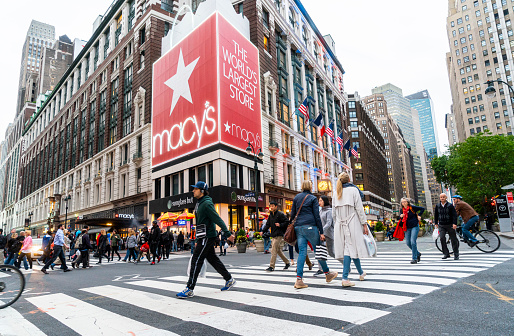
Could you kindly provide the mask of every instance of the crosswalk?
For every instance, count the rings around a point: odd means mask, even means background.
[[[226,292],[219,291],[224,281],[209,267],[205,278],[200,278],[195,289],[195,297],[188,300],[177,300],[174,293],[183,290],[187,276],[178,275],[149,279],[133,279],[106,285],[81,288],[73,294],[53,293],[22,297],[21,301],[30,303],[30,312],[9,307],[0,311],[0,335],[26,335],[35,336],[52,334],[52,329],[42,326],[39,317],[55,320],[63,334],[98,335],[179,335],[195,333],[209,335],[240,335],[261,336],[264,332],[275,335],[309,334],[316,335],[351,335],[351,326],[363,324],[390,314],[392,307],[408,304],[418,297],[435,291],[501,263],[514,258],[514,251],[498,251],[493,254],[463,253],[460,260],[441,260],[440,253],[424,253],[420,264],[410,265],[408,253],[383,253],[377,258],[361,260],[362,267],[367,274],[365,281],[360,281],[354,268],[349,277],[357,284],[351,288],[341,288],[340,277],[328,285],[323,278],[312,276],[316,269],[304,273],[304,280],[310,287],[300,290],[294,289],[295,275],[294,267],[282,272],[282,265],[277,264],[276,271],[269,273],[263,272],[267,265],[233,267],[229,269],[237,283],[233,290]],[[336,260],[328,260],[328,267],[341,273],[342,265]]]

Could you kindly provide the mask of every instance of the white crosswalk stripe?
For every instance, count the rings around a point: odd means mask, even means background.
[[[331,283],[327,284],[324,277],[313,277],[317,264],[312,271],[305,271],[304,280],[310,287],[299,290],[292,287],[296,279],[295,266],[282,272],[283,262],[278,261],[274,272],[268,273],[264,271],[268,265],[234,267],[229,270],[237,282],[233,290],[224,293],[219,290],[225,281],[208,266],[207,278],[200,278],[195,289],[195,297],[187,300],[177,300],[174,294],[184,289],[187,278],[184,274],[151,279],[129,279],[110,285],[106,285],[83,288],[76,294],[46,294],[21,297],[34,305],[37,312],[43,312],[79,335],[174,335],[183,334],[184,328],[203,325],[205,335],[218,330],[215,334],[229,333],[243,335],[262,336],[264,327],[275,335],[307,334],[320,335],[348,335],[340,331],[350,325],[359,325],[390,314],[390,307],[408,304],[421,295],[427,294],[513,258],[514,252],[499,251],[492,255],[477,253],[463,253],[459,261],[441,259],[441,253],[423,253],[421,264],[410,265],[410,253],[383,253],[377,258],[360,260],[367,275],[365,281],[360,281],[354,265],[349,277],[356,285],[351,288],[341,288],[341,275]],[[36,325],[12,307],[0,311],[0,335],[46,335]],[[125,316],[110,309],[111,305],[105,302],[117,302],[138,313]],[[331,258],[327,263],[331,269],[342,273],[342,263]],[[163,323],[162,315],[172,318],[174,323]],[[156,314],[161,318],[149,319],[139,317]],[[124,262],[112,262],[92,267],[102,267]],[[35,271],[41,267],[34,264]]]

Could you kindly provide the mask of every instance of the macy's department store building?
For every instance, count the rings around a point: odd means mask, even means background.
[[[163,40],[162,57],[154,63],[153,74],[152,119],[152,162],[153,200],[149,200],[149,212],[153,221],[165,212],[178,213],[194,211],[196,201],[193,197],[190,186],[200,180],[208,183],[210,195],[213,199],[216,209],[231,230],[243,227],[256,228],[256,222],[248,219],[255,211],[256,201],[253,191],[257,180],[258,191],[263,190],[262,161],[258,160],[256,174],[254,156],[248,155],[245,151],[249,144],[256,149],[256,154],[263,146],[262,137],[259,59],[257,48],[249,41],[249,20],[236,13],[229,2],[203,2],[194,16],[194,26],[191,19],[185,16]],[[265,194],[259,196],[259,211],[265,210]],[[174,225],[172,229],[189,230],[189,224]]]

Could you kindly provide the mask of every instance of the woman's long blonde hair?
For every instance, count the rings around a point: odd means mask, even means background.
[[[128,231],[129,236],[135,236],[135,234],[134,230],[130,228]]]
[[[343,189],[343,184],[347,183],[351,180],[348,174],[349,173],[343,172],[338,176],[336,187],[337,197],[340,199],[342,197]]]

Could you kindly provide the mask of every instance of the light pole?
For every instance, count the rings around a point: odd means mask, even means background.
[[[512,95],[511,96],[511,102],[513,98],[514,100],[514,91],[513,87],[506,82],[500,79],[496,79],[498,80],[489,80],[485,83],[483,83],[488,85],[488,86],[485,91],[485,95],[489,98],[494,98],[496,95],[496,90],[493,85],[493,83],[503,84],[507,86],[509,89]],[[509,115],[509,118],[512,125],[512,119],[514,116],[514,112]]]
[[[31,210],[28,214],[29,219],[28,224],[25,229],[28,229],[30,227],[31,221],[31,217],[33,216],[33,212]]]
[[[68,205],[68,201],[72,198],[70,197],[72,196],[68,195],[63,199],[66,203],[65,210],[65,228],[67,228],[67,217]]]
[[[258,161],[263,159],[263,154],[261,148],[258,149],[258,154],[257,152],[257,148],[256,148],[249,142],[248,141],[248,146],[246,150],[247,154],[252,156],[254,161],[254,194],[256,201],[256,210],[255,214],[256,222],[256,228],[258,231],[259,227],[259,204],[258,206],[259,200],[258,187],[257,183],[258,179],[257,180],[258,172]]]

